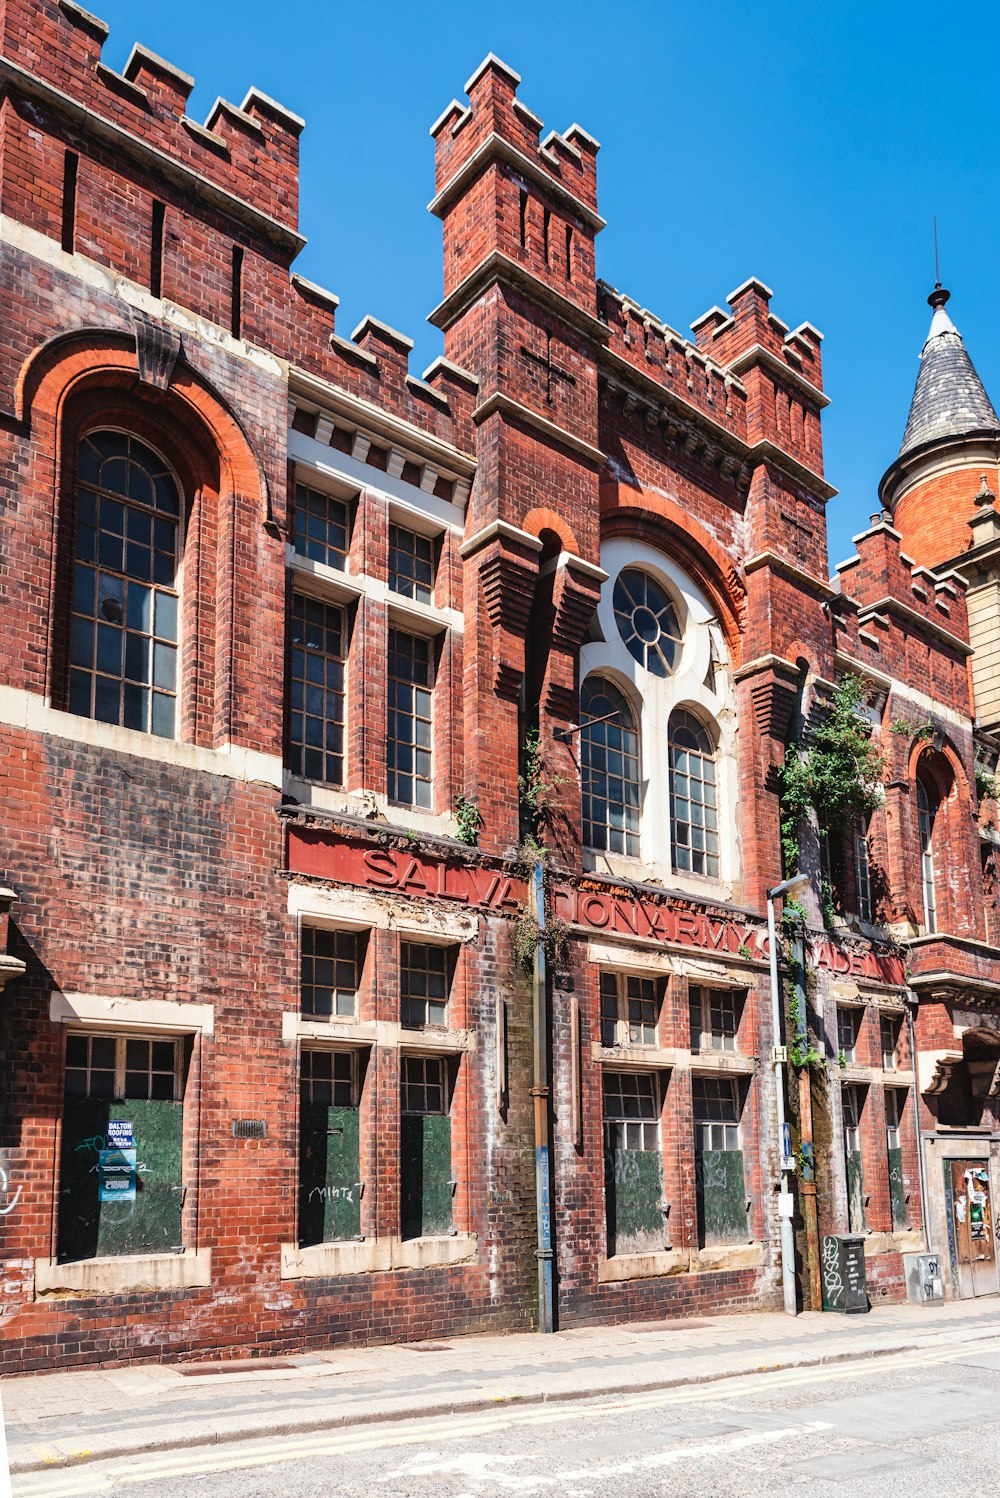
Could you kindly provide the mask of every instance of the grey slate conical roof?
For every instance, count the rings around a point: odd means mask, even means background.
[[[934,309],[929,332],[920,357],[920,366],[899,456],[903,456],[929,443],[984,432],[1000,433],[1000,420],[973,365],[962,339],[945,309],[950,294],[939,285],[927,300]]]

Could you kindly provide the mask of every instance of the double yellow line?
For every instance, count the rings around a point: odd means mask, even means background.
[[[189,1455],[177,1451],[150,1458],[109,1458],[90,1467],[79,1465],[50,1472],[26,1474],[14,1480],[14,1498],[75,1498],[112,1492],[145,1482],[272,1466],[289,1462],[448,1441],[462,1441],[508,1429],[536,1427],[631,1412],[722,1402],[733,1403],[748,1395],[858,1378],[888,1367],[895,1371],[961,1360],[971,1353],[967,1344],[902,1354],[769,1372],[766,1365],[751,1373],[673,1389],[535,1406],[505,1405],[502,1409],[433,1417],[392,1427],[374,1424],[326,1435],[272,1437],[262,1441],[199,1448]],[[108,1474],[97,1469],[122,1463],[121,1469]]]

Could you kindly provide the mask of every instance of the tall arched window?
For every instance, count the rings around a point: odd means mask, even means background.
[[[588,848],[634,856],[639,856],[639,796],[640,780],[638,736],[634,714],[625,696],[606,678],[591,675],[583,684],[580,701],[581,731],[580,737],[583,840]]]
[[[702,723],[689,711],[679,708],[671,712],[668,729],[670,781],[672,861],[675,872],[685,872],[719,878],[718,800],[714,743]]]
[[[116,431],[100,431],[83,438],[79,450],[70,652],[69,709],[80,715],[170,738],[176,731],[178,610],[177,580],[180,498],[177,482],[159,455],[133,437]]]
[[[916,783],[919,836],[921,856],[921,880],[925,930],[929,935],[937,930],[933,848],[933,836],[934,822],[938,807],[938,799],[933,788],[925,783],[923,777],[918,775]]]

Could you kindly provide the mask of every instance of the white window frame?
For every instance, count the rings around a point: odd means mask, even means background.
[[[729,898],[742,872],[737,811],[739,792],[736,700],[730,660],[722,630],[707,597],[689,575],[665,553],[638,539],[615,537],[602,546],[601,565],[608,574],[597,608],[595,635],[580,651],[580,680],[596,674],[607,678],[634,703],[642,703],[637,719],[642,780],[640,797],[639,858],[593,850],[585,851],[585,866],[629,877],[655,876],[670,886],[702,894],[709,890]],[[672,871],[668,734],[669,716],[674,708],[683,708],[699,718],[715,743],[720,840],[718,877]],[[673,674],[664,678],[648,671],[633,658],[619,632],[613,606],[614,585],[620,572],[628,567],[647,571],[662,585],[675,604],[683,639]]]

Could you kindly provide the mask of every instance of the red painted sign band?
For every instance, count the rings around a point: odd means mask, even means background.
[[[437,899],[496,913],[514,913],[526,900],[526,882],[495,870],[393,848],[348,843],[317,828],[289,828],[288,865],[291,872],[412,897]],[[573,927],[608,936],[626,937],[766,960],[770,951],[765,927],[612,890],[584,889],[557,883],[551,893],[553,913]],[[827,941],[810,942],[810,963],[835,975],[901,986],[906,978],[902,956]]]

